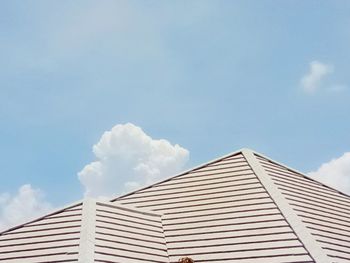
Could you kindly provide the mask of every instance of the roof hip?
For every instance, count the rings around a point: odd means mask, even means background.
[[[299,239],[303,244],[305,248],[310,254],[313,259],[318,263],[332,263],[332,262],[327,255],[308,230],[292,208],[287,201],[270,177],[259,162],[256,157],[256,153],[251,150],[247,149],[242,149],[242,154],[246,159],[251,168],[273,200],[276,204],[280,211],[296,234]]]

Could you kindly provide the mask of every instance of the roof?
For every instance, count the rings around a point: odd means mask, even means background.
[[[350,200],[349,196],[310,178],[299,172],[248,149],[243,149],[153,185],[114,199],[109,202],[103,202],[89,199],[0,234],[0,262],[18,263],[73,262],[106,262],[124,263],[139,262],[176,263],[180,257],[189,256],[196,262],[222,263],[226,262],[253,263],[259,262],[282,263],[341,263],[350,262]]]

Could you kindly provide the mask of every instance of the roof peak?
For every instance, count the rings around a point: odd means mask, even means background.
[[[14,259],[13,263],[20,257],[40,257],[47,257],[47,248],[42,255],[41,248],[44,243],[36,243],[38,238],[44,235],[47,241],[44,246],[52,251],[50,255],[54,262],[65,260],[84,262],[93,258],[103,261],[122,261],[126,258],[143,259],[145,254],[156,262],[176,262],[179,257],[191,255],[194,260],[199,262],[210,261],[221,262],[242,260],[246,263],[250,262],[253,255],[258,261],[264,262],[272,257],[274,263],[289,262],[311,262],[316,263],[345,262],[350,254],[343,247],[349,247],[346,238],[350,225],[347,221],[350,202],[350,198],[286,166],[248,148],[242,148],[157,183],[117,198],[109,202],[88,198],[78,205],[57,212],[21,226],[23,229],[14,229],[0,236],[0,242],[8,242],[9,238],[13,240],[8,250],[0,251],[0,259]],[[58,237],[67,238],[66,228],[72,233],[72,245],[67,248]],[[22,235],[26,236],[27,244],[22,241]],[[242,243],[247,247],[241,251]],[[219,248],[218,243],[225,246]],[[169,241],[168,246],[165,238]]]

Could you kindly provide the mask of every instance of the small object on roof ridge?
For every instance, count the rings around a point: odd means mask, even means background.
[[[192,259],[188,257],[182,257],[184,258],[180,258],[178,262],[181,263],[194,263],[193,259]]]

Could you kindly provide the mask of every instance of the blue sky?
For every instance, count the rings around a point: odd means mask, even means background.
[[[97,159],[91,149],[100,139],[103,133],[118,124],[133,123],[154,139],[163,138],[188,150],[190,154],[186,169],[243,147],[254,149],[305,172],[315,171],[323,164],[348,152],[350,147],[350,74],[350,1],[97,1],[13,1],[0,3],[0,173],[0,192],[13,197],[21,186],[28,184],[45,194],[45,199],[54,207],[82,198],[84,189],[77,176],[84,166]],[[302,80],[309,76],[312,91],[307,90]],[[319,67],[312,71],[311,63],[318,63]]]

